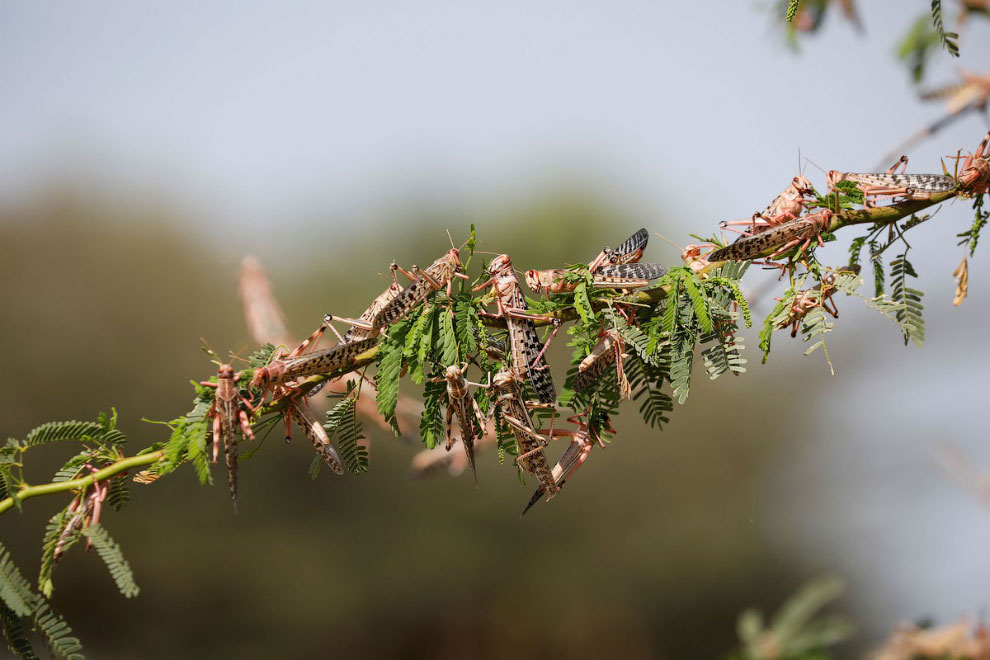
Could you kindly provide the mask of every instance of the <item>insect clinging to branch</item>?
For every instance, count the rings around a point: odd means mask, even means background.
[[[908,160],[907,156],[903,156],[884,173],[844,173],[832,170],[827,173],[827,184],[830,192],[834,191],[840,181],[852,181],[864,195],[864,208],[875,207],[875,199],[900,197],[906,200],[929,200],[933,194],[953,191],[958,184],[953,177],[941,174],[904,174]],[[902,173],[896,173],[897,166],[902,166]]]
[[[604,447],[601,437],[592,431],[590,424],[582,420],[581,415],[577,415],[566,420],[576,425],[577,429],[554,429],[551,438],[568,437],[570,441],[560,458],[554,466],[551,472],[558,490],[562,488],[566,482],[588,458],[593,447],[597,444]],[[533,494],[521,514],[524,515],[539,501],[546,492],[542,484]],[[609,420],[607,416],[601,421],[612,433],[616,432],[609,425]]]
[[[485,431],[487,423],[479,408],[477,402],[469,395],[469,387],[488,387],[483,384],[469,382],[465,376],[466,365],[451,365],[446,367],[443,378],[446,383],[446,390],[448,401],[445,423],[446,449],[449,453],[453,445],[452,426],[453,418],[456,414],[460,431],[460,437],[472,472],[477,480],[474,456],[474,445],[478,437],[473,420],[478,420],[482,435]]]
[[[990,192],[990,147],[990,132],[988,132],[974,153],[966,157],[962,165],[962,169],[957,178],[960,186],[969,194],[985,194]]]
[[[512,369],[504,369],[495,374],[492,383],[496,396],[495,402],[501,413],[501,417],[507,423],[521,450],[516,462],[530,473],[535,475],[550,498],[558,489],[548,464],[544,449],[547,439],[534,428],[526,403],[523,399],[520,383]]]
[[[505,320],[508,329],[512,369],[521,380],[527,376],[541,402],[548,403],[556,400],[556,390],[548,367],[543,356],[546,346],[542,344],[533,321],[533,316],[528,313],[528,308],[510,258],[506,253],[494,258],[488,268],[489,279],[474,289],[479,290],[491,285],[497,308],[497,314]],[[556,326],[547,343],[551,340],[559,326]]]
[[[617,278],[630,277],[641,280],[646,276],[647,283],[639,286],[646,286],[649,280],[662,276],[667,270],[656,264],[653,269],[640,271],[635,275],[630,275],[630,271],[614,270],[615,267],[637,263],[642,257],[649,238],[649,232],[643,227],[624,241],[614,251],[607,246],[589,263],[588,270],[595,278],[595,286],[602,288],[634,288],[633,286],[625,287],[614,287]],[[562,268],[539,270],[532,269],[527,271],[525,277],[527,284],[532,291],[544,294],[573,292],[578,282],[566,280],[565,275],[569,270]],[[648,277],[658,269],[664,269],[658,275]]]
[[[747,226],[748,228],[744,233],[751,235],[778,225],[785,221],[797,219],[816,199],[813,184],[803,176],[799,175],[794,177],[792,181],[783,192],[771,201],[764,211],[755,213],[750,220],[722,221],[719,226],[726,230],[732,226]]]
[[[823,245],[820,234],[828,230],[833,213],[827,208],[781,224],[751,236],[745,236],[733,243],[707,255],[708,262],[731,261],[746,261],[766,255],[768,260],[785,253],[799,246],[798,255],[808,248],[814,239]]]
[[[216,388],[214,399],[207,416],[212,418],[212,461],[217,462],[220,445],[223,445],[230,495],[236,512],[238,487],[237,481],[238,459],[237,443],[235,434],[238,427],[245,440],[255,440],[247,413],[241,406],[253,411],[252,404],[238,392],[236,382],[238,378],[230,364],[221,364],[218,369],[217,383],[201,382],[201,385]]]

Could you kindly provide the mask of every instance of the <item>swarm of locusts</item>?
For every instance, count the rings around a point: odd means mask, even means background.
[[[287,442],[294,423],[311,442],[319,461],[341,475],[346,463],[332,441],[335,426],[321,423],[311,409],[311,398],[327,381],[353,378],[342,398],[374,397],[380,414],[398,432],[399,380],[406,375],[426,390],[419,428],[429,449],[414,460],[414,471],[424,474],[457,463],[467,466],[477,481],[476,456],[482,449],[497,448],[500,460],[510,457],[521,476],[532,475],[537,487],[526,508],[555,496],[587,460],[595,446],[605,448],[616,432],[610,421],[622,401],[633,398],[651,425],[664,424],[673,400],[686,398],[695,348],[707,345],[702,354],[709,377],[744,371],[736,329],[743,319],[749,326],[749,309],[737,283],[749,262],[789,273],[793,289],[767,325],[769,331],[789,328],[794,337],[812,312],[839,316],[833,297],[849,278],[859,280],[859,264],[828,269],[814,259],[815,246],[823,246],[838,225],[866,224],[875,212],[893,209],[905,218],[913,203],[936,203],[953,196],[978,197],[990,190],[990,133],[970,156],[957,155],[953,173],[910,174],[905,156],[884,173],[827,172],[825,195],[801,174],[763,209],[745,220],[723,221],[720,228],[739,234],[732,243],[712,238],[681,250],[682,265],[671,267],[642,261],[651,233],[642,228],[613,248],[605,247],[587,263],[526,270],[522,282],[509,254],[494,254],[473,280],[466,268],[476,256],[474,234],[463,246],[453,246],[426,268],[390,266],[388,287],[354,318],[327,313],[317,329],[298,346],[269,349],[262,363],[236,373],[230,363],[219,364],[216,380],[202,383],[210,400],[208,433],[214,463],[223,449],[232,499],[237,497],[237,434],[250,441],[261,418],[281,417]],[[547,350],[565,324],[574,351],[569,372],[554,374],[547,359]],[[328,330],[337,338],[333,346],[319,348]],[[810,275],[818,285],[801,288]],[[377,364],[374,378],[366,372]]]

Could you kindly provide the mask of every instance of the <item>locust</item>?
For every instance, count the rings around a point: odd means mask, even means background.
[[[395,270],[406,272],[393,262],[391,268],[393,275],[393,283],[382,293],[374,299],[370,305],[354,323],[361,323],[350,328],[340,340],[340,344],[348,343],[373,337],[377,335],[377,331],[372,329],[371,324],[375,317],[403,290],[394,275]],[[324,381],[313,388],[305,395],[309,398],[316,397],[330,381]],[[324,322],[328,324],[335,317],[326,314]]]
[[[708,258],[712,249],[709,249],[709,254],[702,255],[702,249],[707,248],[717,248],[717,246],[709,243],[699,245],[689,244],[681,251],[681,258],[684,264],[692,270],[696,274],[700,276],[709,268],[710,262]]]
[[[573,383],[573,391],[580,394],[599,380],[610,367],[614,366],[621,399],[629,399],[631,395],[631,388],[623,370],[624,359],[628,356],[625,352],[626,344],[622,336],[614,329],[608,329],[602,331],[600,340],[591,353],[582,360],[578,367],[578,371]]]
[[[817,307],[821,308],[835,318],[839,317],[839,313],[833,297],[837,290],[836,285],[836,278],[837,274],[859,273],[860,267],[856,265],[851,267],[844,267],[835,272],[830,272],[824,275],[819,286],[806,289],[801,291],[796,294],[789,308],[787,316],[778,323],[776,327],[781,330],[791,326],[791,337],[796,337],[802,323],[808,312]]]
[[[373,336],[372,328],[374,320],[382,311],[386,307],[403,291],[397,280],[394,280],[385,291],[375,298],[370,305],[361,315],[358,320],[371,327],[363,327],[355,326],[350,328],[345,334],[342,341],[348,342]],[[393,263],[393,269],[399,269],[397,265]]]
[[[594,275],[601,274],[612,278],[623,277],[617,272],[609,269],[613,267],[638,263],[642,256],[649,239],[649,233],[646,228],[642,228],[613,250],[606,246],[589,264],[588,271]],[[567,269],[556,268],[541,270],[528,270],[525,276],[528,287],[536,293],[546,292],[546,294],[572,292],[577,286],[577,282],[568,282],[564,279]],[[600,283],[596,281],[596,286],[607,287],[611,285],[603,279]],[[637,279],[642,279],[642,277],[652,271],[642,271],[637,275]],[[660,274],[651,279],[662,276],[665,269]]]
[[[962,170],[958,175],[957,180],[964,191],[973,194],[984,194],[990,192],[990,150],[988,146],[990,142],[990,132],[988,132],[974,153],[966,157],[962,166]]]
[[[284,386],[289,381],[317,374],[324,374],[350,366],[354,358],[377,344],[377,337],[373,336],[344,343],[340,343],[330,348],[317,351],[311,350],[318,342],[329,325],[329,314],[319,328],[290,353],[277,356],[266,365],[256,369],[250,383],[250,387],[261,389],[263,395],[276,386]]]
[[[546,438],[535,430],[526,403],[523,399],[521,384],[515,372],[509,368],[496,373],[492,382],[496,395],[496,405],[500,411],[503,419],[508,425],[516,439],[520,449],[520,454],[517,459],[517,463],[530,473],[535,475],[545,492],[551,497],[557,492],[558,488],[547,461],[543,448],[546,443]]]
[[[289,417],[299,426],[313,445],[316,452],[330,468],[333,472],[339,475],[344,473],[343,463],[339,455],[330,442],[325,430],[318,420],[313,417],[306,406],[305,402],[293,397],[288,403],[283,413],[286,426],[286,441],[290,440],[291,430],[289,426]]]
[[[586,422],[582,421],[580,415],[572,417],[566,420],[576,425],[576,429],[570,430],[558,429],[553,432],[552,437],[569,437],[570,441],[560,458],[552,469],[552,476],[558,489],[563,488],[566,482],[588,458],[596,443],[604,448],[603,440],[594,433]],[[521,515],[525,515],[542,497],[546,491],[542,486],[534,492]],[[606,415],[603,421],[606,426],[610,423]],[[609,431],[615,432],[609,425]]]
[[[755,213],[750,220],[726,221],[721,222],[719,226],[724,229],[741,225],[749,227],[747,231],[742,233],[751,235],[780,224],[788,220],[793,220],[800,216],[815,200],[813,186],[809,180],[803,176],[799,175],[794,177],[790,185],[768,205],[764,211]]]
[[[245,440],[255,440],[248,416],[242,405],[253,411],[252,404],[238,392],[236,382],[238,377],[230,364],[219,364],[216,383],[201,382],[201,385],[216,388],[214,399],[207,416],[212,418],[212,461],[217,462],[220,446],[223,445],[230,495],[236,513],[237,507],[238,483],[238,452],[235,432],[239,429]]]
[[[446,451],[450,451],[453,445],[452,426],[453,417],[456,415],[460,431],[460,438],[471,469],[477,482],[474,454],[474,447],[477,436],[476,430],[473,422],[476,417],[483,431],[486,427],[486,421],[481,412],[476,401],[469,395],[469,386],[487,387],[483,384],[469,382],[465,376],[466,364],[462,365],[450,365],[445,369],[443,379],[446,383],[446,390],[448,398],[448,403],[445,421]]]
[[[53,554],[53,560],[58,563],[70,541],[79,530],[99,523],[103,504],[108,496],[109,488],[107,482],[98,481],[79,492],[66,510],[66,514],[69,518],[62,531],[56,543]],[[97,468],[87,462],[84,467],[92,473],[98,472]],[[91,546],[91,541],[87,539],[87,551]]]
[[[828,208],[781,224],[752,236],[746,236],[727,246],[714,251],[707,256],[708,262],[731,261],[744,261],[758,258],[771,249],[767,259],[783,254],[800,245],[799,255],[815,240],[824,245],[820,234],[828,230],[833,214]]]
[[[645,228],[641,228],[613,250],[606,246],[602,251],[589,265],[589,270],[593,272],[596,268],[609,264],[624,264],[640,262],[649,239],[649,231]]]
[[[631,263],[627,264],[607,264],[592,271],[593,285],[598,288],[632,289],[649,286],[650,282],[666,274],[667,268],[663,265],[652,263]],[[530,289],[537,293],[544,292],[548,295],[552,293],[565,293],[573,291],[577,286],[577,282],[568,282],[563,278],[569,269],[557,268],[558,269],[530,270],[526,272],[526,282]]]
[[[489,280],[475,287],[475,291],[486,288],[491,283],[497,306],[498,315],[505,319],[508,330],[512,369],[521,380],[526,373],[539,400],[544,403],[556,401],[556,390],[548,367],[543,357],[546,345],[542,346],[531,315],[527,313],[527,305],[509,256],[502,254],[494,258],[488,268]],[[560,326],[554,327],[554,334]]]
[[[832,170],[827,173],[827,184],[830,191],[834,191],[837,184],[842,181],[853,181],[864,194],[864,208],[875,207],[875,198],[898,197],[908,200],[929,200],[933,194],[953,191],[958,185],[953,177],[941,174],[904,174],[908,160],[907,156],[903,156],[884,173],[844,173]],[[896,173],[897,166],[902,166],[902,173]]]
[[[466,279],[457,248],[451,248],[424,271],[414,265],[411,273],[406,274],[412,277],[412,281],[377,313],[369,322],[357,322],[346,319],[338,319],[364,329],[371,336],[375,336],[384,328],[402,318],[418,305],[423,303],[432,292],[446,288],[449,297],[454,277]]]

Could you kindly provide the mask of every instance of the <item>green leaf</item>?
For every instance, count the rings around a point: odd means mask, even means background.
[[[446,387],[445,382],[437,382],[431,380],[426,383],[424,390],[424,410],[422,414],[420,426],[421,438],[426,447],[430,449],[445,441],[444,424],[442,416],[442,402]]]
[[[698,287],[696,276],[692,275],[683,279],[686,292],[694,308],[694,314],[698,321],[703,332],[708,333],[712,332],[712,321],[708,311],[707,302]]]
[[[376,400],[377,407],[384,419],[389,420],[396,435],[400,433],[396,423],[394,414],[398,399],[399,389],[399,378],[401,370],[404,343],[410,327],[410,322],[403,320],[392,325],[385,339],[379,343],[377,355],[378,370],[375,378],[377,391]]]
[[[42,636],[52,658],[59,660],[84,660],[84,656],[80,652],[82,648],[79,638],[71,637],[72,630],[60,615],[53,610],[47,602],[42,602],[35,614],[35,628]]]
[[[28,616],[34,611],[38,598],[31,589],[30,585],[13,562],[6,547],[0,542],[0,600],[11,610],[19,616]]]
[[[478,321],[477,313],[470,299],[470,298],[458,300],[455,305],[455,329],[456,341],[459,344],[464,355],[473,353],[478,350],[478,346],[475,336],[474,329]]]
[[[942,45],[949,54],[954,57],[959,57],[959,48],[957,42],[958,34],[953,32],[946,32],[944,28],[941,0],[932,0],[931,7],[933,25]]]
[[[355,475],[366,473],[369,465],[367,448],[359,442],[365,439],[360,422],[357,418],[355,409],[357,400],[353,397],[348,396],[335,404],[327,413],[327,421],[324,426],[331,440],[335,442],[337,449],[349,472]],[[353,387],[349,383],[348,395]]]
[[[121,594],[127,598],[136,597],[139,593],[139,588],[134,579],[133,572],[125,559],[119,546],[100,524],[93,524],[83,529],[82,533],[91,543],[107,567]]]
[[[54,585],[52,577],[55,565],[55,550],[61,540],[63,553],[73,546],[81,536],[78,528],[67,534],[65,532],[66,528],[72,517],[66,508],[52,516],[48,521],[42,543],[42,555],[38,581],[38,589],[45,597],[50,598],[54,589]]]
[[[50,422],[37,427],[29,432],[25,441],[25,446],[34,446],[59,441],[78,441],[91,438],[102,433],[103,428],[99,422],[66,421],[64,422]]]
[[[440,361],[444,366],[448,366],[460,363],[457,337],[455,332],[453,315],[446,309],[442,309],[439,314],[439,339],[441,347],[441,354]]]
[[[581,281],[574,290],[574,307],[581,319],[585,323],[589,323],[593,321],[595,316],[591,301],[588,294],[588,287],[586,281]]]
[[[892,290],[891,299],[903,307],[895,311],[895,318],[901,326],[905,344],[913,340],[920,348],[924,340],[924,326],[922,298],[924,294],[919,290],[907,286],[906,277],[918,278],[911,263],[906,259],[907,251],[895,258],[890,264]]]
[[[791,23],[796,16],[799,9],[800,0],[789,0],[788,5],[786,16],[786,22]]]
[[[18,616],[6,606],[0,603],[0,624],[5,638],[11,651],[23,660],[39,660],[27,637],[23,618]]]
[[[974,201],[973,207],[975,215],[974,221],[970,229],[957,235],[961,239],[958,244],[968,246],[969,256],[973,258],[979,239],[981,230],[985,227],[990,217],[990,211],[983,211],[983,206],[986,195],[976,195]]]

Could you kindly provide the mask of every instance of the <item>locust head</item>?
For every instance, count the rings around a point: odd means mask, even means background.
[[[497,372],[493,378],[492,383],[495,388],[502,391],[509,390],[512,386],[514,382],[514,378],[511,372],[507,370],[504,370]]]
[[[847,174],[833,170],[827,171],[826,180],[827,186],[830,191],[834,189],[837,184],[842,181],[847,180]]]
[[[498,274],[507,269],[512,269],[512,262],[508,254],[501,254],[493,259],[488,266],[488,274],[492,276],[498,275]]]
[[[230,364],[221,364],[218,369],[218,379],[234,379],[234,370]]]
[[[539,293],[552,284],[553,278],[553,271],[543,271],[531,269],[526,271],[525,278],[528,287],[534,292]]]
[[[447,381],[452,382],[456,382],[460,381],[463,377],[463,370],[460,366],[456,365],[449,365],[445,370],[444,376]]]
[[[792,181],[792,187],[801,195],[811,195],[815,189],[812,184],[805,176],[797,175]]]

